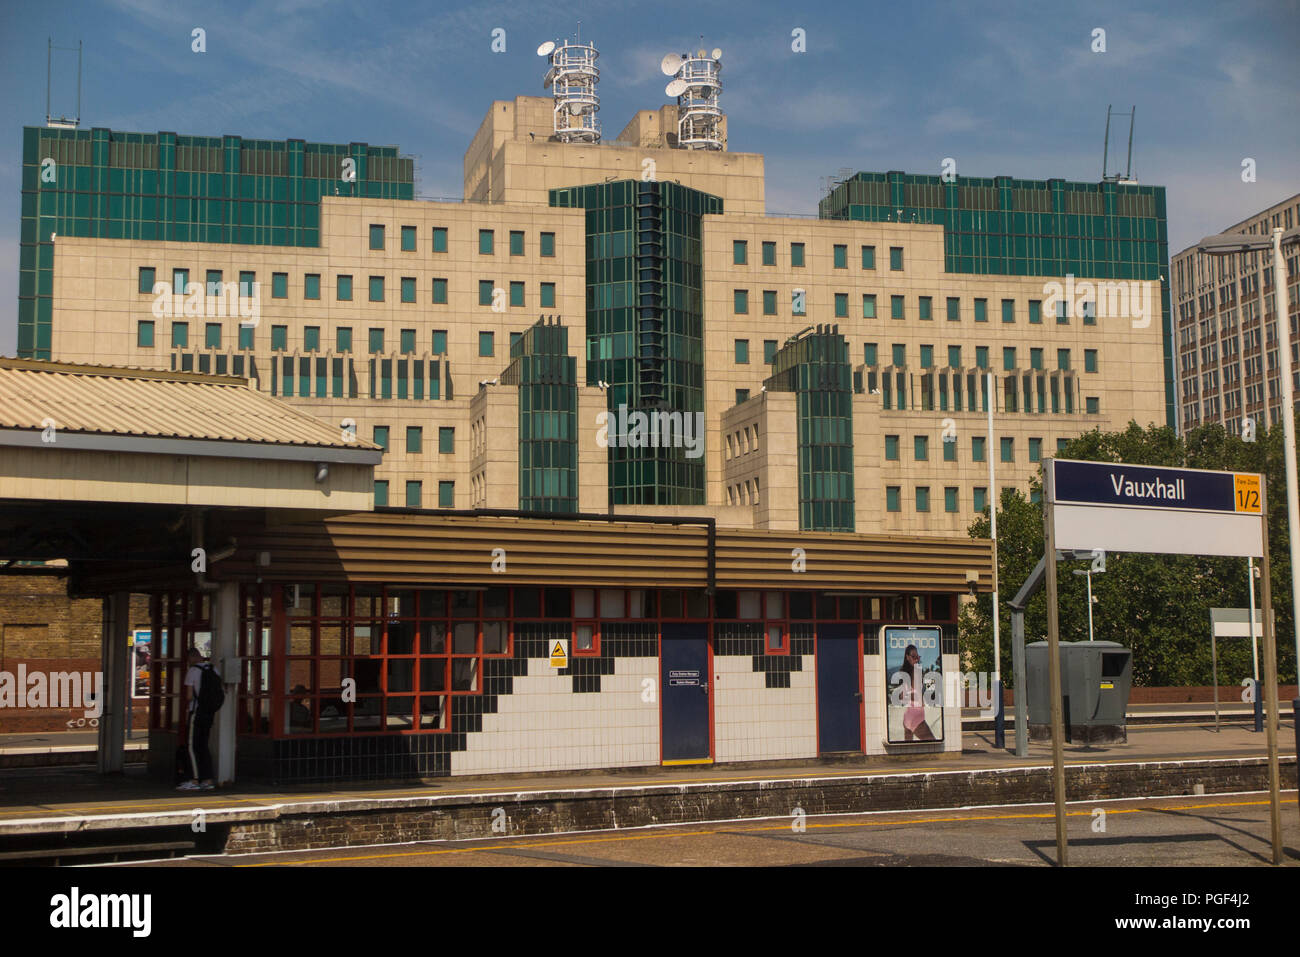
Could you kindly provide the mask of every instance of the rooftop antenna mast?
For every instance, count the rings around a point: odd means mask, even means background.
[[[54,49],[71,52],[73,48],[69,47],[53,47],[52,38],[47,38],[47,100],[46,121],[47,127],[66,128],[79,128],[81,107],[82,67],[82,41],[79,40],[76,50],[78,54],[77,85],[77,100],[76,117],[73,121],[64,116],[60,116],[57,120],[53,117],[51,100],[52,96],[52,53]]]
[[[1118,173],[1108,175],[1108,150],[1110,123],[1113,108],[1108,104],[1106,129],[1104,141],[1102,181],[1113,181],[1121,183],[1132,183],[1136,182],[1132,177],[1131,160],[1136,108],[1135,104],[1130,110],[1130,126],[1126,166],[1125,172],[1122,176]],[[1122,116],[1124,113],[1115,113],[1114,115]]]

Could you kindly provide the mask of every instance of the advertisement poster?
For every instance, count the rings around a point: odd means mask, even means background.
[[[151,631],[147,629],[133,630],[130,641],[130,657],[132,678],[131,685],[133,698],[142,699],[149,697],[152,650]]]
[[[888,743],[896,744],[943,741],[941,630],[937,627],[886,626],[882,630],[886,679],[886,722]]]

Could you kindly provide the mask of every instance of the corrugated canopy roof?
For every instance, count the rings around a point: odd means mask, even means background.
[[[51,420],[58,432],[238,442],[309,447],[378,450],[378,446],[355,437],[350,442],[339,429],[254,390],[243,378],[190,373],[9,358],[0,358],[0,429],[43,431]]]

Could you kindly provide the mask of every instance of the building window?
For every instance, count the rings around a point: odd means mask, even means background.
[[[804,267],[804,243],[791,243],[791,267]]]
[[[455,434],[455,427],[439,427],[439,454],[454,454]]]
[[[1037,300],[1029,300],[1029,322],[1032,324],[1041,324],[1042,319],[1041,308],[1041,301]]]
[[[525,303],[524,292],[524,282],[520,281],[511,281],[509,287],[509,304],[513,307],[523,307]]]
[[[861,260],[863,269],[871,270],[875,270],[875,246],[861,246]]]
[[[388,488],[389,484],[387,480],[374,480],[374,503],[375,507],[384,507],[388,506]]]
[[[983,512],[987,507],[987,487],[975,487],[973,491],[973,504],[975,512]]]
[[[775,265],[775,253],[776,243],[765,241],[762,244],[762,264],[766,266],[771,266]]]
[[[319,351],[320,345],[320,326],[306,326],[304,329],[304,351],[309,352],[315,352]]]
[[[791,315],[806,315],[806,310],[807,306],[805,289],[792,289],[791,310]]]
[[[509,348],[507,354],[511,356],[515,355],[515,347],[522,340],[523,333],[511,331],[510,336]]]
[[[833,247],[833,267],[839,269],[847,269],[847,245],[835,244]]]
[[[1013,371],[1017,368],[1016,355],[1016,347],[1004,347],[1003,352],[1003,363],[1004,371]]]
[[[735,314],[748,314],[748,290],[744,289],[737,289],[733,291],[733,310]]]
[[[957,461],[957,447],[954,435],[951,439],[945,438],[941,443],[943,450],[943,460],[946,462],[953,462]]]
[[[406,431],[406,452],[409,454],[418,454],[422,452],[422,427],[416,426],[409,426]]]
[[[972,436],[972,462],[981,462],[985,461],[986,440],[984,436]]]
[[[894,319],[904,319],[904,297],[901,295],[891,295],[891,317]]]
[[[482,306],[492,306],[494,288],[494,281],[490,280],[479,280],[479,304]]]
[[[139,271],[138,292],[144,294],[153,294],[153,289],[155,282],[156,270],[152,267],[140,267]]]
[[[1096,301],[1085,301],[1082,304],[1083,325],[1096,325]]]
[[[399,332],[399,342],[401,354],[406,355],[414,354],[416,350],[416,329],[401,329]]]
[[[1014,438],[1010,437],[1003,437],[1000,441],[1001,461],[1005,463],[1009,463],[1014,462]]]
[[[416,226],[403,225],[401,228],[401,247],[402,251],[416,251]]]
[[[900,496],[901,488],[898,486],[886,486],[886,507],[888,512],[898,512],[901,510],[900,501]]]
[[[485,255],[490,255],[494,254],[494,230],[479,229],[479,253]]]
[[[1041,453],[1042,439],[1037,437],[1030,437],[1028,440],[1028,456],[1030,462],[1037,462],[1041,461]]]
[[[915,461],[928,461],[928,436],[914,436],[914,457]]]
[[[863,318],[870,319],[876,318],[876,294],[863,294],[863,298],[862,302],[863,308]]]
[[[762,294],[763,296],[763,315],[776,315],[777,311],[777,292],[774,290],[764,290]]]
[[[834,311],[836,317],[846,318],[848,314],[847,300],[848,298],[848,293],[834,293]]]
[[[1064,454],[1069,444],[1070,439],[1061,438],[1057,438],[1057,456]]]
[[[929,497],[930,491],[929,487],[923,486],[919,486],[915,489],[916,509],[917,512],[929,512]]]
[[[287,273],[273,272],[272,297],[276,299],[283,299],[287,298]]]
[[[256,275],[254,271],[241,271],[239,274],[239,295],[246,298],[253,296],[253,290],[256,284]]]
[[[183,296],[188,294],[189,269],[173,269],[173,294]]]
[[[455,508],[454,481],[440,481],[438,486],[439,508]]]
[[[1070,368],[1070,349],[1058,349],[1058,369],[1068,371]]]
[[[960,297],[947,297],[947,319],[950,321],[960,321]]]
[[[955,369],[961,367],[961,346],[948,346],[948,366]]]
[[[747,242],[743,240],[733,240],[733,264],[738,265],[747,265]]]
[[[749,360],[749,341],[744,339],[738,339],[734,341],[734,360],[736,364],[748,364]]]
[[[206,296],[219,297],[222,293],[221,287],[223,275],[221,270],[208,269],[206,275]]]
[[[155,321],[143,320],[138,322],[137,331],[137,347],[144,348],[152,348],[154,345]]]
[[[433,330],[432,335],[432,353],[435,355],[445,355],[447,352],[447,330]]]
[[[1068,324],[1068,303],[1063,299],[1056,301],[1056,320],[1057,324]]]
[[[448,301],[448,282],[446,278],[434,278],[432,281],[432,296],[431,301],[435,304],[446,304]]]
[[[1094,415],[1099,413],[1099,397],[1086,397],[1085,402],[1085,409],[1087,414]]]
[[[948,513],[954,513],[958,511],[958,487],[945,487],[944,493],[945,501],[945,511]]]
[[[479,351],[478,353],[480,357],[492,357],[494,354],[494,332],[490,331],[479,331]]]
[[[885,456],[886,460],[891,461],[899,460],[899,435],[885,435]]]
[[[352,353],[352,329],[349,327],[338,327],[336,330],[336,351],[340,353]]]
[[[987,346],[976,346],[976,366],[980,369],[989,369],[989,350]]]
[[[540,242],[539,246],[540,256],[546,258],[551,258],[555,256],[555,233],[551,232],[542,232],[540,235]]]
[[[1030,368],[1034,370],[1042,370],[1043,366],[1043,350],[1040,348],[1031,348],[1030,353]]]
[[[922,369],[929,369],[933,367],[933,345],[924,344],[920,346],[920,365]]]
[[[273,325],[271,328],[271,345],[272,351],[287,351],[287,325]]]
[[[370,328],[368,336],[368,351],[372,354],[384,353],[384,330],[381,328]]]
[[[901,271],[903,268],[903,247],[890,247],[890,269],[893,271]]]
[[[385,227],[382,225],[372,224],[369,228],[369,248],[372,250],[384,250],[384,233]]]
[[[369,300],[372,302],[380,302],[384,301],[384,277],[380,276],[371,276],[369,279]]]
[[[1014,323],[1015,319],[1014,300],[1004,299],[1001,302],[1002,318],[1002,323]]]
[[[432,249],[435,253],[439,252],[443,253],[447,252],[447,240],[448,232],[446,227],[433,227],[432,232]]]
[[[551,308],[555,307],[556,301],[555,291],[556,287],[554,282],[544,282],[540,284],[540,306],[546,308]]]
[[[903,368],[906,364],[906,348],[905,344],[892,344],[892,363],[894,367]]]
[[[919,320],[932,320],[932,298],[927,296],[923,296],[918,299]]]
[[[878,363],[878,347],[876,342],[868,342],[864,344],[864,364],[868,366],[876,366]]]
[[[1097,372],[1097,350],[1093,349],[1085,349],[1085,372],[1093,373]]]
[[[764,363],[769,364],[773,363],[777,350],[778,344],[776,340],[764,340],[763,347]]]
[[[411,508],[420,508],[422,505],[422,482],[418,481],[406,481],[406,507]]]
[[[389,427],[385,426],[375,425],[373,432],[373,442],[386,452],[389,450]]]
[[[304,277],[304,300],[320,300],[320,274],[306,274]]]
[[[352,275],[338,275],[336,282],[336,297],[338,301],[352,301],[353,296]]]
[[[750,389],[735,389],[735,404],[738,405],[749,400],[750,394]]]
[[[511,256],[524,256],[524,231],[509,231],[509,252]]]
[[[976,322],[987,322],[987,300],[982,298],[976,298],[974,301],[974,318]]]
[[[406,303],[416,303],[416,279],[413,277],[402,277],[400,281],[400,288],[401,302]]]

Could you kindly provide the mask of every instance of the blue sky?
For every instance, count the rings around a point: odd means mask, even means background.
[[[550,4],[275,0],[233,3],[136,0],[40,5],[0,0],[0,61],[5,89],[0,122],[0,354],[13,354],[15,339],[22,126],[44,122],[47,36],[63,47],[85,40],[82,125],[136,131],[394,144],[416,157],[421,195],[460,197],[463,153],[491,100],[543,94],[537,44],[581,30],[600,49],[602,120],[607,135],[615,136],[635,110],[667,103],[658,62],[668,51],[721,46],[730,149],[766,153],[768,212],[814,213],[824,177],[849,169],[937,172],[944,157],[955,157],[959,175],[1099,180],[1106,107],[1137,108],[1133,169],[1140,182],[1167,186],[1171,252],[1300,190],[1300,3],[1188,1],[1162,4],[1030,2],[803,3],[615,0]],[[75,108],[75,53],[56,59],[55,112]],[[1122,162],[1128,128],[1121,118],[1111,157]],[[191,29],[206,30],[206,53],[191,52]],[[1257,182],[1242,183],[1241,163],[1256,160]],[[493,29],[505,29],[506,52],[491,52]],[[795,27],[806,31],[806,53],[790,49]],[[1092,52],[1095,28],[1105,29],[1106,53]]]

